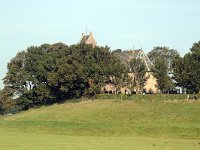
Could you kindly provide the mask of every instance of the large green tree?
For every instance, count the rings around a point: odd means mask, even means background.
[[[173,78],[176,82],[176,85],[179,86],[183,87],[187,87],[188,83],[188,74],[184,71],[186,71],[185,68],[187,66],[185,66],[187,62],[181,57],[179,56],[174,59],[172,67],[173,67]]]
[[[183,58],[179,57],[178,57],[175,59],[173,64],[174,78],[179,86],[181,86],[187,89],[187,91],[191,93],[200,91],[200,42],[196,42],[198,43],[194,43],[191,49],[190,50],[192,51],[186,54],[185,54]]]
[[[54,98],[55,96],[57,101],[63,100],[74,97],[79,97],[84,93],[84,89],[85,89],[87,85],[87,81],[83,68],[83,64],[81,64],[71,58],[67,57],[65,57],[58,59],[56,62],[55,69],[48,73],[47,81],[48,79],[48,86],[49,86],[51,90],[53,95],[52,95]]]
[[[121,64],[121,62],[111,53],[109,48],[107,46],[105,47],[98,47],[92,48],[91,46],[88,50],[87,48],[87,53],[85,57],[83,58],[84,60],[85,75],[86,75],[89,82],[89,88],[86,89],[86,94],[92,95],[95,93],[99,93],[102,88],[103,87],[107,84],[106,83],[110,82],[110,79],[113,78],[112,83],[117,87],[119,86],[118,82],[124,72],[125,68],[124,69],[125,66]]]
[[[190,74],[192,84],[193,84],[196,90],[195,92],[200,92],[200,41],[198,42],[193,44],[192,48],[190,49],[191,51],[191,55],[192,59],[190,64],[191,66],[191,76]]]
[[[59,102],[71,98],[83,96],[94,95],[100,92],[101,87],[108,81],[110,76],[114,77],[119,78],[123,69],[122,65],[116,59],[111,53],[108,47],[96,47],[94,48],[90,45],[76,45],[68,46],[62,43],[57,43],[52,45],[46,44],[36,47],[30,47],[25,51],[19,52],[8,64],[8,71],[4,79],[5,89],[9,89],[10,94],[3,94],[9,98],[14,100],[18,106],[22,109],[29,109],[29,107],[46,104],[51,104],[55,102]]]
[[[149,58],[153,63],[154,65],[158,60],[162,59],[166,62],[168,66],[167,67],[168,70],[171,71],[171,67],[173,66],[171,66],[174,59],[178,56],[179,56],[179,55],[178,51],[174,49],[170,49],[169,47],[163,46],[157,46],[153,48],[154,49],[150,51],[147,55]]]
[[[156,79],[157,83],[157,86],[161,93],[165,93],[163,92],[170,90],[173,86],[172,81],[169,75],[168,74],[167,70],[168,66],[165,60],[161,59],[157,59],[157,60],[154,65],[153,71],[153,75]]]

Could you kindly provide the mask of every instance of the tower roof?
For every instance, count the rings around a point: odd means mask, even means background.
[[[90,43],[93,47],[97,46],[97,42],[95,40],[93,36],[93,34],[91,31],[89,35],[84,35],[86,34],[82,33],[82,36],[79,43],[82,44],[86,44],[90,45]]]

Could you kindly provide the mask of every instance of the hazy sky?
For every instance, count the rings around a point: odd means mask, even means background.
[[[98,45],[106,45],[110,46],[112,50],[119,48],[124,50],[133,48],[133,46],[137,49],[142,47],[146,53],[151,50],[155,46],[167,46],[178,50],[182,55],[188,52],[193,43],[200,40],[200,0],[0,0],[0,74],[0,78],[2,79],[6,72],[6,66],[10,59],[15,56],[17,52],[23,50],[32,45],[39,45],[45,43],[51,43],[62,42],[69,45],[77,43],[85,29],[88,25],[88,30],[93,32]],[[0,88],[4,87],[0,80]]]

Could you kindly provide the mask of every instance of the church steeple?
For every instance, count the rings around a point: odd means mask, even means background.
[[[88,32],[87,27],[85,31],[87,32],[83,33],[82,32],[82,36],[81,39],[79,43],[81,44],[85,44],[92,45],[94,47],[98,46],[97,45],[97,42],[95,40],[93,36],[93,34],[91,31],[88,36]]]

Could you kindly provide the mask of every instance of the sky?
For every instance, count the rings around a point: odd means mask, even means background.
[[[147,53],[152,50],[154,46],[166,46],[173,49],[177,49],[181,55],[183,55],[188,52],[194,43],[200,41],[200,8],[199,10],[200,0],[72,0],[0,0],[0,79],[4,77],[7,71],[7,63],[20,51],[25,50],[30,46],[38,46],[45,43],[54,44],[52,43],[62,42],[68,45],[75,44],[80,40],[81,33],[85,32],[86,28],[93,33],[98,45],[103,46],[108,45],[113,50],[117,49],[128,50],[133,48],[138,49],[142,48]],[[0,88],[3,89],[3,82],[0,80]]]

